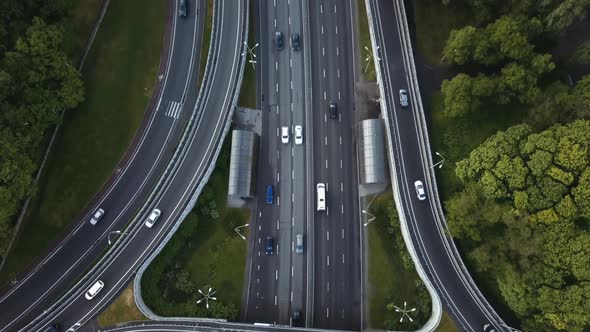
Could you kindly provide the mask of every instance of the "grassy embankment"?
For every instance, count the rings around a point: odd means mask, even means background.
[[[44,172],[40,180],[38,189],[25,219],[20,237],[7,260],[2,279],[6,280],[24,268],[56,238],[88,202],[108,177],[129,145],[142,119],[156,79],[166,20],[166,3],[161,1],[127,0],[111,2],[84,66],[83,77],[86,88],[86,101],[77,109],[67,113]],[[96,2],[80,2],[81,7],[74,10],[74,18],[78,17],[85,28],[81,30],[87,35],[93,22],[86,14],[85,7]],[[137,8],[142,8],[141,15],[137,15]]]
[[[133,294],[133,286],[131,282],[129,285],[119,296],[106,310],[102,312],[98,318],[99,325],[103,328],[122,322],[142,320],[146,320],[147,319],[139,310],[135,305]]]
[[[390,214],[394,213],[397,217],[397,212],[388,210],[393,203],[392,193],[388,191],[376,197],[371,203],[370,211],[375,217],[374,221],[369,224],[365,229],[368,233],[368,277],[367,290],[370,327],[380,329],[410,330],[422,325],[430,315],[430,306],[428,296],[424,297],[424,288],[421,295],[416,286],[421,283],[417,273],[411,268],[407,268],[407,262],[404,266],[404,259],[405,246],[402,239],[399,227],[392,226],[390,222]],[[418,308],[417,314],[411,317],[416,321],[412,324],[407,320],[403,323],[399,323],[400,314],[387,309],[388,304],[402,306],[405,300],[409,306]],[[408,261],[410,256],[405,256]]]
[[[373,51],[371,41],[369,28],[368,17],[366,13],[366,9],[365,0],[357,0],[358,16],[358,34],[359,32],[358,40],[360,53],[362,61],[360,65],[361,65],[364,71],[363,75],[366,81],[376,81],[376,76],[375,67],[372,56],[369,64],[365,63],[364,60],[370,54],[366,51],[365,47]]]
[[[249,218],[249,209],[235,209],[226,207],[230,143],[226,139],[213,173],[199,198],[195,207],[168,244],[147,270],[142,281],[142,291],[145,302],[158,314],[172,316],[210,316],[228,318],[236,318],[241,304],[243,290],[247,244],[233,231],[234,227],[247,223]],[[256,74],[250,64],[246,64],[239,99],[239,106],[252,108],[256,107]],[[195,291],[206,286],[215,288],[218,299],[217,304],[222,304],[226,309],[218,309],[205,310],[202,304],[197,306],[195,300],[198,295]],[[253,25],[249,25],[249,44],[253,45],[255,39]],[[242,234],[247,237],[247,229],[242,227]],[[252,19],[252,7],[250,13],[250,23]]]

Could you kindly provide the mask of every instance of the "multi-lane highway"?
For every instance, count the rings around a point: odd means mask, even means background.
[[[306,255],[294,253],[297,233],[307,237],[306,211],[308,204],[306,164],[310,147],[305,111],[308,107],[304,99],[304,51],[307,46],[302,27],[302,1],[276,1],[255,1],[259,47],[258,58],[258,105],[263,112],[261,143],[258,161],[257,192],[257,207],[253,215],[248,267],[249,273],[249,285],[246,295],[246,320],[252,322],[264,322],[301,325],[305,318]],[[293,128],[299,124],[303,127],[303,144],[295,144]],[[272,204],[265,203],[266,187],[271,184],[274,189],[274,200]],[[265,249],[267,237],[273,237],[274,253],[268,256]],[[293,34],[299,34],[301,44],[298,50],[293,49],[290,41]],[[289,143],[281,143],[281,127],[287,127],[290,134]],[[276,32],[282,33],[283,44],[282,49],[276,48]]]
[[[354,132],[354,79],[352,49],[352,14],[350,1],[261,1],[257,3],[258,32],[260,47],[258,57],[260,108],[264,111],[257,183],[258,196],[250,242],[249,269],[249,287],[247,291],[246,321],[265,322],[303,326],[306,322],[314,327],[359,330],[360,326],[361,305],[360,300],[360,260],[356,163],[353,140]],[[315,184],[321,182],[327,185],[327,211],[315,212]],[[293,128],[297,125],[303,126],[304,142],[300,146],[293,143]],[[297,233],[304,236],[304,254],[298,255],[293,251]],[[281,143],[280,130],[282,126],[288,127],[291,134],[290,143]],[[273,185],[276,197],[272,204],[265,203],[267,185]],[[273,238],[276,249],[274,255],[267,255],[265,249],[267,236]],[[293,34],[300,34],[301,50],[294,50],[290,43]],[[328,107],[330,102],[337,104],[339,114],[334,119],[330,118]],[[278,32],[282,33],[284,46],[281,51],[275,45]],[[311,73],[308,83],[306,69]]]
[[[313,167],[314,183],[326,183],[326,211],[319,211],[315,213],[313,222],[315,251],[313,292],[314,294],[313,327],[336,329],[360,330],[361,312],[361,282],[359,221],[354,124],[355,124],[353,47],[354,35],[352,25],[354,18],[351,1],[321,0],[309,2],[311,34],[312,97],[313,147]],[[335,118],[330,118],[329,109],[330,102],[336,104],[338,113]]]
[[[110,232],[121,229],[136,212],[151,191],[173,152],[183,128],[189,117],[197,99],[197,88],[198,67],[203,25],[202,20],[197,19],[196,12],[202,5],[203,1],[189,1],[190,12],[184,19],[177,16],[176,0],[168,7],[167,52],[163,53],[163,65],[159,68],[162,78],[154,95],[154,109],[149,110],[124,164],[115,172],[115,176],[106,188],[101,191],[102,195],[83,217],[69,235],[63,240],[26,275],[17,278],[17,283],[4,289],[0,301],[0,331],[14,330],[23,324],[31,321],[62,293],[68,289],[71,284],[108,246],[107,237]],[[104,217],[95,227],[88,223],[89,215],[100,206],[107,212]]]
[[[430,180],[432,173],[430,157],[424,155],[424,151],[430,151],[424,118],[420,107],[412,70],[411,53],[407,52],[409,45],[409,35],[404,21],[400,20],[405,14],[401,0],[387,0],[381,1],[371,0],[370,4],[372,13],[376,42],[380,47],[380,69],[385,93],[384,100],[388,114],[389,124],[388,141],[392,144],[394,167],[396,171],[393,175],[398,185],[401,206],[398,206],[406,220],[412,243],[422,266],[448,311],[453,315],[461,330],[466,331],[481,331],[485,323],[492,322],[499,332],[503,322],[479,292],[466,270],[462,268],[461,258],[457,254],[451,239],[447,237],[438,196],[433,193],[435,182]],[[426,183],[428,199],[424,201],[417,200],[413,183],[417,179]],[[410,106],[406,108],[399,107],[398,92],[401,88],[410,90]]]

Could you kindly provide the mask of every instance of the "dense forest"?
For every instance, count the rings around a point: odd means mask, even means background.
[[[491,276],[504,302],[520,321],[524,331],[585,331],[590,325],[590,120],[590,79],[587,68],[577,72],[579,80],[568,82],[565,67],[590,65],[590,42],[581,43],[569,56],[556,59],[552,50],[571,25],[586,17],[590,0],[527,0],[521,1],[499,0],[465,0],[461,4],[470,7],[475,23],[450,32],[444,51],[444,60],[462,72],[442,84],[443,110],[446,117],[458,120],[474,113],[504,108],[523,113],[524,122],[496,133],[455,165],[455,174],[464,188],[444,202],[451,234],[457,239],[470,265],[476,268],[477,274]],[[442,1],[449,6],[458,4],[448,0]]]
[[[4,255],[14,225],[15,219],[24,199],[34,191],[33,179],[45,147],[50,129],[59,122],[61,113],[65,110],[74,108],[84,99],[84,89],[80,74],[68,57],[64,37],[67,16],[73,4],[74,0],[2,0],[0,4],[0,256]]]

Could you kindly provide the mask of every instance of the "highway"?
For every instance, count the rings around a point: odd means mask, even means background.
[[[399,186],[402,205],[397,207],[403,212],[407,221],[412,242],[421,264],[448,311],[463,331],[481,331],[484,323],[492,322],[500,332],[501,320],[477,289],[466,270],[462,268],[461,258],[456,254],[452,239],[446,236],[446,226],[440,216],[442,212],[438,198],[432,191],[433,181],[429,181],[431,174],[431,160],[420,151],[429,150],[424,118],[419,114],[420,108],[416,108],[419,96],[413,86],[408,55],[405,51],[403,42],[408,42],[404,35],[405,27],[399,17],[405,14],[399,0],[376,1],[370,0],[373,16],[376,42],[380,47],[380,70],[382,74],[385,93],[385,103],[389,118],[388,140],[393,146],[393,158],[396,171],[393,175]],[[414,180],[422,180],[426,185],[427,201],[419,201],[415,195]],[[404,88],[410,91],[410,106],[404,109],[399,106],[398,90]]]
[[[195,15],[197,8],[195,1],[191,0],[189,4],[190,12],[187,17],[181,19],[177,17],[176,1],[171,1],[168,12],[167,42],[159,72],[163,78],[157,85],[144,121],[127,154],[110,180],[96,197],[93,205],[88,207],[67,236],[59,242],[55,246],[45,257],[41,257],[28,273],[17,278],[17,283],[4,288],[0,300],[0,331],[14,330],[25,322],[29,322],[65,291],[108,246],[107,237],[110,232],[122,229],[137,211],[155,184],[172,154],[197,98],[197,82],[199,57],[203,27],[202,20],[197,20]],[[107,212],[103,218],[95,227],[88,223],[90,216],[100,206]],[[200,7],[204,1],[198,1]]]
[[[351,1],[322,0],[309,2],[310,7],[312,86],[313,157],[314,163],[313,167],[314,183],[326,183],[326,211],[315,213],[313,223],[315,240],[314,279],[313,290],[314,296],[313,327],[320,328],[351,330],[360,330],[361,314],[361,288],[360,239],[355,140],[354,68],[353,43],[355,35],[352,31],[352,23],[357,17],[353,15]],[[339,115],[334,119],[330,119],[329,106],[331,102],[336,103]],[[315,193],[310,196],[311,204],[314,204]]]
[[[214,36],[211,45],[214,52],[210,52],[209,63],[206,70],[204,83],[180,142],[159,181],[125,231],[127,235],[121,237],[87,274],[45,313],[30,320],[25,330],[37,330],[54,322],[58,322],[67,329],[82,326],[101,311],[125,288],[139,266],[160,242],[183,213],[192,208],[192,196],[198,194],[204,185],[216,160],[222,141],[229,128],[231,117],[239,92],[239,84],[244,62],[241,55],[246,29],[247,1],[234,1],[231,6],[220,0],[215,1]],[[84,293],[97,280],[102,280],[106,287],[90,302],[84,298]],[[162,210],[162,215],[152,229],[143,226],[145,219],[155,206]]]
[[[257,24],[256,28],[259,46],[257,57],[258,104],[263,113],[261,142],[258,163],[256,190],[258,194],[252,220],[248,260],[249,284],[245,297],[245,321],[301,325],[305,320],[306,256],[295,253],[294,245],[297,233],[307,237],[306,215],[308,191],[306,164],[308,160],[310,135],[306,127],[306,107],[304,96],[304,53],[307,41],[302,28],[302,1],[255,1]],[[293,127],[301,124],[304,134],[303,144],[297,146],[294,141]],[[275,195],[273,205],[264,202],[267,185],[273,185]],[[273,255],[266,255],[265,249],[267,236],[273,236],[275,251]],[[273,45],[275,32],[283,33],[283,50],[277,50]],[[280,129],[283,125],[289,128],[290,138],[287,144],[281,143]],[[292,34],[300,34],[301,48],[297,51],[292,48],[290,42]],[[294,312],[300,312],[299,320],[293,318]]]

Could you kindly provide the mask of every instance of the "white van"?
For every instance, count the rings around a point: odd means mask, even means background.
[[[318,183],[317,186],[317,211],[322,211],[326,210],[325,193],[325,184],[323,183]]]
[[[104,283],[100,280],[98,280],[89,288],[85,295],[85,297],[87,300],[91,300],[101,291],[104,286]]]

